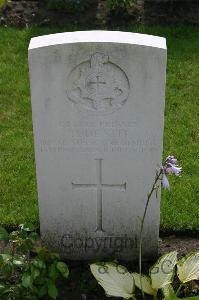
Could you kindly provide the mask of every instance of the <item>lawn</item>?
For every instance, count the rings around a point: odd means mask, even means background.
[[[171,153],[178,157],[183,168],[182,178],[171,178],[171,192],[162,191],[161,215],[161,229],[167,231],[174,230],[178,231],[191,230],[199,230],[199,129],[198,125],[199,117],[199,94],[198,90],[199,84],[199,28],[189,27],[161,28],[153,28],[138,27],[134,28],[126,28],[126,31],[134,31],[167,37],[168,49],[168,62],[164,142],[164,155]],[[0,28],[0,167],[0,223],[6,225],[13,225],[28,221],[38,224],[38,209],[33,144],[30,96],[28,73],[27,52],[30,37],[61,31],[72,31],[78,29],[74,27],[61,29],[38,28],[21,30],[8,28]]]

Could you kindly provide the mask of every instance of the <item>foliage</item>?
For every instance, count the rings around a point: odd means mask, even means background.
[[[88,6],[91,1],[92,0],[45,0],[45,2],[47,6],[48,9],[63,10],[71,12],[78,11],[82,11],[88,7]]]
[[[125,9],[130,6],[131,6],[135,3],[136,3],[137,0],[107,0],[107,4],[110,10],[121,9]]]
[[[5,3],[6,5],[7,0],[0,0],[0,8],[4,6]]]
[[[45,2],[47,6],[48,9],[65,10],[72,12],[77,11],[82,11],[90,5],[93,1],[91,0],[45,0]],[[125,9],[128,7],[132,6],[137,0],[106,0],[107,7],[111,10],[121,9]]]
[[[153,299],[157,299],[158,291],[160,291],[164,300],[177,300],[181,289],[184,283],[195,279],[199,281],[199,252],[193,253],[190,254],[181,260],[177,262],[177,252],[173,251],[162,256],[149,271],[149,276],[143,275],[136,273],[130,273],[125,267],[108,262],[109,263],[96,263],[89,265],[92,273],[98,282],[104,289],[108,296],[121,297],[124,299],[136,299],[135,292],[135,286],[140,289],[145,293],[152,296]],[[178,270],[177,274],[180,282],[179,288],[175,292],[172,284],[177,264]],[[185,300],[193,300],[199,299],[199,295],[198,296],[182,298]]]
[[[193,280],[197,280],[199,277],[199,252],[195,252],[197,253],[192,253],[180,260],[177,265],[178,275],[179,278],[182,283],[185,283]]]
[[[150,270],[150,274],[149,276],[141,275],[141,280],[140,278],[140,274],[136,273],[133,273],[134,281],[135,279],[135,284],[138,288],[143,289],[144,293],[146,293],[150,295],[157,295],[158,290],[163,288],[167,285],[171,283],[173,278],[174,268],[177,262],[177,253],[176,251],[168,253],[163,256],[162,256]]]
[[[0,239],[4,244],[4,249],[0,255],[0,299],[5,300],[9,299],[10,300],[35,300],[40,299],[46,295],[47,295],[52,299],[56,299],[58,294],[56,286],[56,280],[60,277],[68,278],[69,272],[67,265],[59,260],[59,255],[50,251],[43,247],[35,246],[40,236],[34,231],[34,227],[30,224],[24,224],[19,226],[19,230],[9,233],[4,228],[0,228]]]
[[[114,263],[99,263],[97,264],[91,264],[90,268],[92,273],[98,281],[99,284],[103,287],[105,291],[108,296],[121,297],[125,299],[129,299],[134,298],[134,293],[135,287],[133,278],[132,274],[129,273],[125,267],[118,265]]]

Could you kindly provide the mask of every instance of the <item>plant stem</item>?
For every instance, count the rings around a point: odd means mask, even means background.
[[[178,296],[179,293],[183,285],[183,284],[182,282],[176,292],[176,296]]]
[[[141,221],[140,237],[139,246],[139,269],[140,279],[140,283],[142,294],[142,296],[143,300],[145,299],[144,293],[142,287],[142,282],[141,278],[142,270],[142,243],[143,233],[144,223],[148,207],[150,200],[151,197],[153,193],[156,188],[156,185],[158,181],[159,180],[162,173],[162,170],[160,170],[158,174],[156,176],[155,180],[151,189],[151,190],[148,195],[146,204],[142,220]]]

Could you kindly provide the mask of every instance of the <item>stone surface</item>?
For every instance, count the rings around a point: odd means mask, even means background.
[[[153,182],[156,168],[161,163],[162,149],[166,60],[166,43],[164,38],[140,34],[100,31],[65,33],[32,38],[29,48],[29,61],[31,84],[32,107],[40,215],[41,234],[45,244],[61,253],[65,258],[76,259],[85,259],[111,257],[132,260],[137,259],[140,222],[144,210],[147,194]],[[145,224],[143,250],[144,258],[157,255],[159,224],[159,199],[154,196],[150,205]]]

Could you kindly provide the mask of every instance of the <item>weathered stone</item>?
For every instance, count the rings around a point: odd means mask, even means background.
[[[45,244],[61,253],[64,257],[74,259],[87,259],[103,257],[112,257],[130,260],[137,259],[140,224],[146,202],[147,194],[152,185],[156,169],[161,163],[164,110],[164,101],[166,62],[166,44],[164,38],[140,34],[100,31],[65,33],[32,38],[29,48],[29,58],[34,132],[41,228],[42,238]],[[154,196],[151,201],[144,228],[143,254],[146,258],[157,255],[159,225],[159,199]]]

